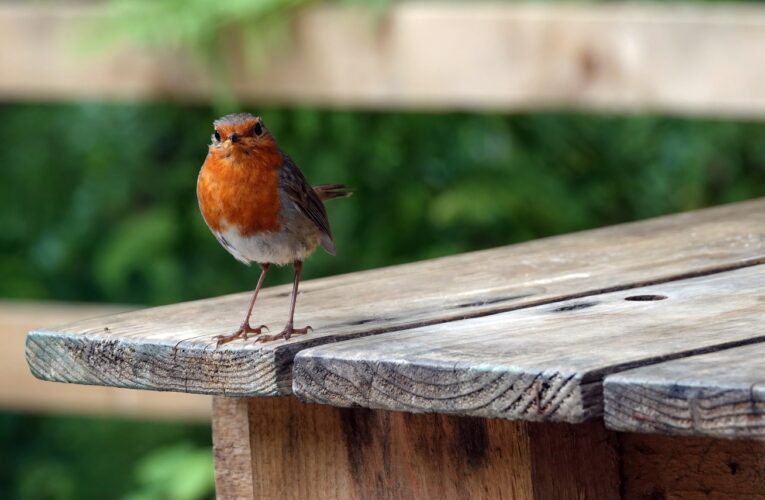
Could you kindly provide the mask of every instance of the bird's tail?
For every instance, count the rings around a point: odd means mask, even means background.
[[[313,188],[321,200],[324,201],[336,198],[342,198],[351,196],[352,192],[345,186],[341,184],[325,184],[316,186]]]

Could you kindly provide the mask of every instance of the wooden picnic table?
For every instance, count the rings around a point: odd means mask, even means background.
[[[310,335],[266,344],[243,340],[217,347],[211,337],[232,330],[249,299],[249,292],[103,317],[29,333],[25,352],[33,374],[46,380],[213,395],[213,429],[217,498],[765,498],[765,200],[757,200],[444,258],[309,281],[302,288],[296,322],[316,328]],[[285,320],[288,285],[263,290],[256,311],[257,322],[279,327]]]

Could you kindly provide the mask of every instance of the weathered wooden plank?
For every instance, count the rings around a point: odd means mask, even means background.
[[[765,45],[765,10],[761,6],[663,5],[571,5],[463,4],[433,5],[409,2],[392,5],[385,11],[324,7],[304,10],[294,21],[291,43],[269,52],[270,59],[253,74],[246,62],[232,60],[233,89],[242,100],[348,106],[509,110],[563,107],[758,116],[765,114],[765,65],[761,64],[761,47]],[[102,24],[103,6],[0,4],[0,97],[31,99],[111,98],[116,99],[165,98],[210,99],[214,86],[209,71],[181,53],[132,46],[82,54],[87,23]],[[230,53],[241,59],[241,52],[232,49]]]
[[[30,328],[38,328],[127,311],[132,308],[123,305],[6,301],[1,301],[0,306],[0,338],[2,342],[0,349],[0,381],[6,381],[0,384],[0,410],[45,413],[63,413],[85,415],[117,415],[121,417],[194,421],[209,421],[211,414],[211,403],[208,397],[185,394],[164,394],[118,388],[45,383],[33,377],[24,358],[25,337]]]
[[[307,349],[296,355],[294,367],[294,393],[307,400],[342,406],[351,405],[409,411],[430,411],[464,415],[547,421],[578,422],[602,414],[602,380],[604,375],[636,366],[747,343],[765,341],[765,266],[759,266],[635,289],[603,294],[478,318],[434,325]]]
[[[621,499],[644,499],[648,500],[681,499],[728,500],[732,499],[765,500],[765,443],[758,441],[732,440],[623,433],[618,433],[621,477]]]
[[[623,372],[606,377],[604,384],[605,415],[608,426],[615,430],[733,438],[765,439],[765,344],[755,344],[676,360]],[[732,317],[730,328],[746,328],[737,317]],[[756,298],[762,301],[764,290],[759,290]]]
[[[254,498],[253,479],[252,452],[250,447],[249,424],[250,420],[248,399],[242,398],[213,397],[213,451],[214,455],[216,499],[221,500],[238,500],[250,498]]]
[[[245,399],[249,405],[249,424],[240,427],[249,433],[249,439],[224,439],[240,451],[238,457],[251,456],[251,468],[237,467],[233,474],[224,462],[216,462],[216,469],[226,474],[229,481],[252,485],[252,494],[240,493],[236,498],[332,499],[465,498],[569,499],[592,498],[615,498],[618,494],[619,476],[615,434],[606,431],[601,423],[578,425],[528,423],[453,417],[441,415],[417,415],[360,409],[344,409],[302,403],[291,397]],[[226,484],[218,483],[218,498],[234,498],[220,489]],[[216,406],[214,421],[229,417]],[[236,451],[227,447],[228,457]]]
[[[233,330],[238,325],[249,300],[249,293],[156,308],[71,324],[65,327],[35,330],[27,338],[27,359],[34,374],[42,379],[91,384],[224,395],[271,395],[291,392],[291,364],[295,353],[303,348],[338,340],[507,311],[610,290],[617,290],[765,262],[765,199],[721,207],[439,259],[310,281],[302,285],[295,324],[311,324],[315,329],[310,335],[266,344],[238,341],[216,348],[212,336]],[[258,300],[254,321],[280,329],[286,319],[289,285],[264,290]]]

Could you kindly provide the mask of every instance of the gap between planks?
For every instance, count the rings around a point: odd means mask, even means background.
[[[460,415],[544,421],[580,422],[601,415],[603,400],[601,382],[606,375],[634,367],[765,341],[765,301],[759,299],[765,287],[765,265],[626,291],[598,295],[596,300],[575,300],[474,319],[448,323],[322,346],[301,351],[295,358],[293,388],[296,395],[305,400],[338,406],[358,406],[403,411],[448,413]],[[664,296],[665,300],[633,301],[624,299],[636,296]]]
[[[620,431],[662,433],[685,436],[705,436],[719,438],[740,438],[765,440],[765,377],[762,372],[765,367],[765,342],[698,355],[622,372],[606,377],[604,384],[605,416],[606,423],[610,428]]]

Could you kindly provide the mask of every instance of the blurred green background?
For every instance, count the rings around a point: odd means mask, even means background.
[[[762,194],[765,186],[765,125],[636,116],[628,117],[564,114],[495,115],[350,112],[243,107],[261,115],[282,146],[304,170],[312,183],[341,182],[354,188],[354,197],[328,204],[339,251],[336,259],[318,251],[306,267],[306,277],[322,276],[472,250],[754,197]],[[195,193],[196,176],[205,156],[216,111],[185,105],[126,105],[108,104],[0,105],[0,134],[7,146],[2,151],[3,181],[0,185],[1,296],[7,297],[149,304],[161,304],[250,289],[259,272],[247,272],[216,243],[199,215]],[[269,275],[270,284],[290,279],[291,269]]]
[[[354,197],[328,204],[338,250],[335,259],[319,251],[305,266],[306,279],[446,255],[761,196],[765,193],[765,124],[634,115],[626,116],[567,113],[501,114],[370,112],[232,105],[224,83],[215,105],[204,106],[174,103],[0,103],[0,298],[99,302],[156,305],[252,289],[258,274],[256,269],[246,271],[216,243],[198,213],[194,184],[210,138],[212,119],[237,108],[263,115],[267,125],[313,183],[343,182],[355,189]],[[61,417],[0,413],[0,498],[45,499],[195,499],[213,497],[210,426],[73,416]],[[248,23],[275,41],[289,10],[304,2],[188,2],[184,17],[172,25],[160,21],[179,8],[177,0],[162,0],[151,15],[145,2],[114,2],[125,14],[122,34],[161,44],[168,42],[192,46],[203,57],[216,53],[220,28],[231,22]],[[290,281],[290,269],[270,273],[268,285]],[[204,16],[217,19],[216,23],[196,23]]]

